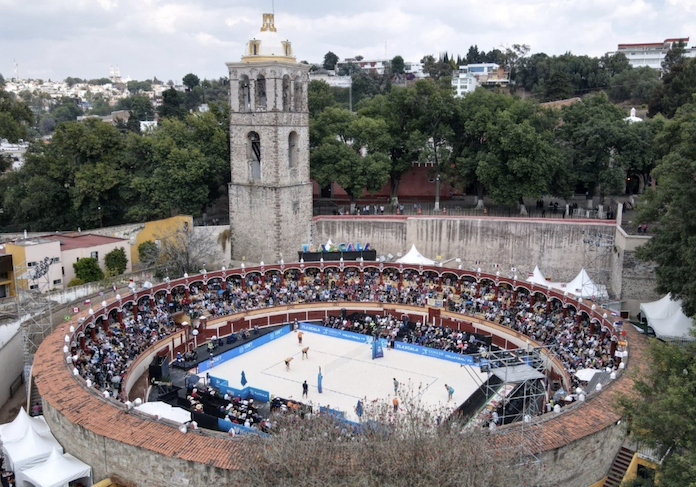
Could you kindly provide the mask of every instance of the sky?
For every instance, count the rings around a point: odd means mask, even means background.
[[[407,61],[419,61],[424,55],[444,52],[465,55],[472,43],[484,51],[520,44],[529,44],[532,53],[562,54],[568,52],[598,56],[616,49],[618,43],[659,42],[672,37],[691,37],[689,46],[696,45],[696,0],[355,0],[338,2],[329,0],[275,0],[276,25],[279,35],[291,41],[298,60],[320,63],[329,50],[342,59],[361,55],[368,59],[401,56]],[[20,78],[63,79],[68,76],[83,78],[108,77],[110,66],[118,66],[123,77],[179,81],[186,73],[193,72],[203,79],[227,76],[225,62],[239,60],[246,43],[260,28],[263,13],[273,10],[272,0],[0,0],[0,73],[7,78],[13,77],[15,60]]]

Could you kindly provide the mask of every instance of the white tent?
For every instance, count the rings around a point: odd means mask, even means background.
[[[683,338],[690,338],[689,330],[693,325],[693,319],[688,317],[683,313],[681,300],[675,301],[671,299],[671,295],[669,294],[659,300],[654,302],[646,303],[641,303],[640,310],[646,318],[649,326],[652,328],[658,338],[666,339]]]
[[[61,446],[50,433],[40,435],[30,427],[22,438],[12,442],[3,443],[2,448],[10,470],[15,472],[16,485],[22,485],[23,473],[22,471],[33,467],[41,463],[48,458],[54,448],[59,450],[62,454],[63,450]]]
[[[533,275],[526,280],[529,282],[539,285],[548,286],[550,283],[546,279],[543,274],[540,270],[538,266],[535,266],[533,273]]]
[[[62,487],[75,480],[80,480],[82,484],[88,487],[92,485],[91,478],[91,467],[69,454],[62,455],[57,449],[53,449],[47,460],[43,463],[22,472],[23,479],[24,483],[21,487]]]
[[[605,286],[601,286],[594,283],[594,282],[583,267],[578,275],[571,281],[565,285],[562,289],[572,294],[586,298],[607,298],[608,296]]]
[[[527,281],[538,285],[546,286],[559,291],[564,292],[585,298],[604,298],[608,297],[606,287],[595,284],[583,267],[574,279],[567,283],[553,282],[547,280],[536,265],[532,276],[527,279]]]
[[[435,261],[432,260],[425,257],[419,252],[414,243],[410,250],[402,257],[396,260],[397,263],[409,264],[428,265],[434,265]]]
[[[574,374],[579,380],[584,382],[588,382],[592,380],[595,374],[603,372],[601,371],[603,370],[585,368],[579,370]]]
[[[34,417],[29,416],[23,408],[21,408],[16,418],[11,422],[0,426],[0,442],[4,443],[19,440],[26,434],[27,430],[31,428],[36,432],[40,434],[50,433],[50,430],[43,417],[44,416]]]
[[[164,402],[155,401],[157,402],[148,402],[136,407],[136,410],[164,419],[167,419],[175,422],[181,424],[191,421],[191,413],[182,408],[174,407]]]

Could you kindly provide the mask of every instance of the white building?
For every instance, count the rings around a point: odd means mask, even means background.
[[[459,72],[453,73],[451,84],[455,90],[455,96],[461,97],[474,91],[478,85],[476,77],[472,74],[460,68]]]
[[[333,87],[343,88],[347,88],[351,87],[352,83],[352,76],[337,76],[329,74],[318,74],[310,73],[310,81],[322,81]]]
[[[610,55],[621,53],[625,55],[632,67],[634,68],[647,66],[662,71],[662,63],[667,53],[675,43],[683,42],[686,46],[690,38],[673,38],[667,39],[661,43],[647,43],[619,44],[617,51],[608,53]],[[686,47],[684,56],[689,58],[696,57],[696,47]]]

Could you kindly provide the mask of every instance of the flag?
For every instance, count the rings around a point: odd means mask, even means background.
[[[530,277],[530,278],[534,276],[534,273],[532,272],[528,272],[528,277]]]
[[[619,313],[617,311],[613,310],[611,310],[611,316],[615,317],[619,315]]]
[[[247,381],[244,370],[243,372],[242,370],[241,375],[241,385],[244,386],[247,384]]]
[[[475,264],[477,265],[481,265],[482,263],[482,261],[476,261]]]
[[[73,307],[72,309],[73,313],[79,313],[80,309],[79,311],[79,307]]]
[[[117,287],[114,283],[112,286],[112,290],[115,292],[117,291]]]
[[[566,286],[566,285],[565,283],[561,283],[560,287],[563,288],[567,287]]]
[[[495,263],[494,265],[493,263],[494,268],[500,268],[500,264]]]
[[[87,299],[86,301],[85,299],[83,304],[85,305],[89,305],[91,304],[91,300]]]
[[[517,268],[515,267],[511,267],[511,272],[517,272]]]
[[[99,295],[103,297],[104,296],[104,292],[102,290],[101,292],[100,290]]]

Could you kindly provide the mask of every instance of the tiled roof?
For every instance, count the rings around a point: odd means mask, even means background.
[[[72,232],[62,234],[48,235],[42,238],[59,241],[61,245],[61,250],[71,250],[79,248],[88,248],[117,242],[127,242],[127,240],[119,238],[113,237],[90,234],[85,234]]]
[[[111,402],[91,393],[72,375],[65,362],[62,352],[64,331],[58,329],[43,341],[34,358],[33,376],[42,398],[70,421],[87,429],[98,435],[175,458],[207,464],[221,469],[236,470],[242,468],[244,455],[248,463],[249,447],[243,438],[231,439],[216,433],[190,432],[183,435],[176,427],[128,413]],[[648,340],[629,326],[626,330],[630,348],[629,369],[598,394],[593,394],[583,403],[578,403],[563,409],[560,414],[551,413],[542,417],[543,433],[540,437],[541,445],[535,445],[541,451],[553,450],[607,428],[619,420],[620,416],[615,408],[616,400],[620,394],[631,394],[633,389],[633,378],[644,365],[644,354]],[[522,434],[518,424],[499,429],[498,440],[509,445],[515,435]],[[85,315],[84,311],[73,319]]]

